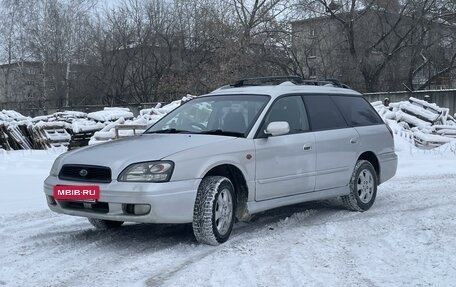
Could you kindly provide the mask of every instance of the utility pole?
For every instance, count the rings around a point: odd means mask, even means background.
[[[47,53],[45,53],[41,56],[43,56],[42,62],[43,70],[43,93],[44,103],[46,103],[47,97],[46,77],[46,63]],[[47,21],[47,0],[46,0],[44,4],[44,15],[43,28],[45,35],[46,33],[46,29],[47,29],[46,25]],[[42,107],[45,109],[46,109],[46,107]]]
[[[70,72],[70,64],[68,61],[66,69],[66,78],[65,76],[66,84],[66,89],[65,106],[68,107],[69,107],[70,101],[70,78],[69,80]]]

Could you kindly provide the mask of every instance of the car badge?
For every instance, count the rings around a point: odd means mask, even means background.
[[[86,169],[81,169],[79,173],[80,176],[83,177],[87,176],[88,172]]]

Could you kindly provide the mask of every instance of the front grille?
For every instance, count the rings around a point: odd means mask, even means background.
[[[111,169],[107,167],[100,166],[86,165],[64,165],[61,170],[59,174],[59,179],[66,180],[86,182],[108,183],[111,182]]]

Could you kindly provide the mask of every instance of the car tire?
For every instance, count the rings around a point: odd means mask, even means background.
[[[206,176],[202,181],[199,186],[195,203],[192,223],[194,234],[198,242],[211,245],[217,245],[223,243],[228,240],[233,227],[235,216],[235,195],[234,188],[231,182],[228,178],[221,176]]]
[[[115,221],[98,219],[92,218],[88,218],[88,220],[94,227],[98,229],[103,230],[111,229],[119,227],[125,222],[121,221]]]
[[[350,210],[363,212],[369,209],[373,204],[376,198],[378,181],[377,174],[374,168],[370,162],[365,160],[359,160],[356,164],[349,184],[350,192],[347,196],[342,196],[342,201],[345,207]]]

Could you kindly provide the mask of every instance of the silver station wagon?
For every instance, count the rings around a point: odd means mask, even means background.
[[[142,135],[87,147],[65,153],[57,158],[48,177],[43,184],[49,208],[53,211],[70,215],[87,217],[94,226],[102,229],[119,227],[124,222],[163,223],[192,223],[194,234],[199,242],[214,245],[225,242],[229,238],[235,221],[248,221],[253,214],[274,208],[309,201],[340,197],[348,210],[367,211],[376,199],[378,185],[393,177],[397,167],[397,157],[394,151],[393,134],[373,108],[360,93],[332,82],[309,82],[285,78],[281,84],[253,85],[244,80],[190,100],[163,117]],[[55,188],[59,186],[91,186],[99,189],[99,196],[90,201],[74,198],[56,199]]]

